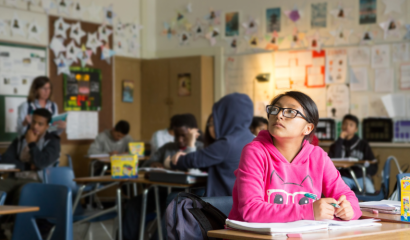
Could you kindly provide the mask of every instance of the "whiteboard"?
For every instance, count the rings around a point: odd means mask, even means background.
[[[29,89],[34,78],[38,76],[46,76],[47,70],[46,52],[44,48],[32,48],[17,46],[0,45],[0,95],[12,95],[27,96],[29,92]]]

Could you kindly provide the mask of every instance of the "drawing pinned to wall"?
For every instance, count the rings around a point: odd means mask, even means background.
[[[347,85],[345,84],[335,84],[327,86],[326,99],[327,113],[327,117],[342,119],[345,115],[349,113],[350,100],[349,93],[349,89]]]
[[[377,68],[379,69],[375,69],[375,75],[374,73],[375,78],[375,82],[374,87],[375,92],[393,92],[394,90],[394,70],[391,68]]]
[[[326,52],[323,50],[319,52],[314,51],[310,51],[312,60],[311,64],[306,64],[306,79],[305,86],[309,88],[320,88],[325,87],[325,62]]]
[[[305,33],[303,32],[299,32],[299,31],[296,26],[293,31],[293,33],[290,37],[291,43],[291,48],[298,47],[304,47]]]
[[[284,38],[279,36],[278,32],[274,31],[271,35],[266,37],[266,41],[268,42],[265,48],[267,50],[274,50],[274,51],[279,49],[279,45],[280,45]]]
[[[81,1],[76,1],[73,3],[72,12],[72,17],[79,19],[82,19],[84,11],[84,9],[81,3]]]
[[[383,29],[384,33],[384,39],[386,39],[389,37],[394,37],[398,38],[401,37],[401,29],[402,25],[401,21],[393,20],[395,19],[390,19],[390,20],[383,22],[379,24],[382,29]]]
[[[247,39],[248,45],[252,48],[257,48],[259,43],[259,38],[256,36],[250,36],[252,37],[248,37],[244,38]]]
[[[139,35],[140,30],[143,29],[143,26],[137,23],[132,23],[130,29],[132,37],[137,38]]]
[[[102,43],[97,37],[97,32],[93,32],[95,33],[87,33],[87,38],[86,47],[90,49],[91,49],[94,54],[97,54],[97,48],[99,48],[102,44]]]
[[[191,37],[191,35],[186,31],[182,31],[182,32],[178,34],[178,40],[180,45],[183,46],[185,45],[189,45]]]
[[[228,39],[229,47],[230,48],[232,52],[236,53],[238,50],[239,42],[237,41],[239,41],[237,37],[232,37],[234,38]]]
[[[406,0],[382,0],[385,6],[384,15],[388,15],[387,14],[396,12],[397,13],[401,13],[402,10],[402,6],[405,1]]]
[[[90,68],[70,67],[71,74],[63,74],[64,97],[63,99],[64,111],[99,111],[101,108],[101,70],[97,69]]]
[[[1,19],[0,20],[0,35],[4,35],[8,36],[9,35],[8,26],[8,25],[5,20]]]
[[[53,37],[49,46],[50,48],[53,52],[55,56],[58,56],[60,52],[65,52],[66,50],[66,49],[63,43],[64,39],[63,39],[59,37]]]
[[[213,46],[216,44],[216,40],[217,38],[220,34],[219,29],[216,27],[212,27],[211,25],[208,30],[206,36],[205,34],[206,39],[208,39],[212,47]]]
[[[218,25],[220,24],[221,12],[222,11],[216,11],[212,9],[211,9],[209,13],[205,16],[205,20],[207,20],[211,23],[209,24]]]
[[[125,102],[129,103],[133,103],[134,84],[134,81],[130,80],[123,80],[122,85],[122,101]]]
[[[124,25],[118,17],[117,19],[117,23],[115,25],[115,34],[119,36],[124,36]]]
[[[20,105],[21,105],[25,102],[27,102],[27,98],[17,97],[5,97],[5,120],[4,118],[5,124],[5,133],[16,133],[17,131],[17,127],[18,117],[19,111],[18,110]]]
[[[392,52],[393,62],[402,62],[409,61],[410,59],[410,43],[394,43],[396,44],[392,44]]]
[[[299,21],[302,17],[303,15],[303,11],[298,8],[299,7],[294,7],[292,10],[284,11],[285,15],[293,22],[295,23]]]
[[[74,41],[72,40],[66,47],[66,58],[73,61],[73,62],[77,63],[77,59],[79,54],[81,50],[76,46]]]
[[[240,31],[239,24],[240,26],[239,12],[228,12],[224,14],[225,26],[224,25],[225,33],[225,37],[228,37],[239,36],[240,32],[238,31]]]
[[[93,19],[97,20],[101,20],[101,13],[102,7],[99,5],[95,4],[95,2],[93,1],[90,6],[89,6],[87,10],[88,10],[90,18]]]
[[[368,47],[353,47],[348,49],[349,63],[349,65],[353,66],[368,65],[370,64],[370,58],[371,60],[370,53],[370,48]]]
[[[84,31],[82,30],[81,26],[81,22],[78,22],[74,24],[71,24],[70,31],[70,38],[74,39],[75,40],[77,44],[81,44],[81,38],[85,36],[86,35]]]
[[[364,45],[362,44],[369,44],[367,45],[373,44],[373,38],[374,34],[371,31],[367,30],[363,32],[361,36],[360,43],[360,44]]]
[[[201,20],[197,19],[197,20],[191,31],[193,35],[193,40],[198,40],[196,39],[204,38],[205,36],[205,26],[202,22]]]
[[[241,25],[245,28],[245,34],[249,36],[250,35],[254,34],[258,32],[259,25],[259,21],[258,20],[253,18],[254,17],[249,17],[249,20]]]
[[[117,53],[125,53],[127,48],[128,48],[127,44],[127,40],[126,42],[125,38],[121,37],[115,37],[114,42],[114,48]]]
[[[191,94],[192,85],[191,84],[191,74],[189,73],[184,73],[182,74],[178,74],[177,78],[178,84],[178,88],[177,90],[178,96],[190,96]]]
[[[107,42],[106,44],[102,45],[101,48],[101,60],[105,60],[109,65],[111,62],[111,57],[115,55],[115,51],[111,49],[109,45],[108,44]]]
[[[162,24],[164,25],[164,29],[162,33],[167,36],[168,39],[171,39],[176,33],[176,32],[174,28],[174,24],[172,22],[171,25],[169,23],[165,22]]]
[[[70,28],[70,24],[66,23],[62,17],[61,17],[55,21],[54,24],[54,36],[60,36],[65,39],[66,39],[66,31]]]
[[[410,40],[410,24],[405,24],[406,32],[406,33],[403,38],[405,40]]]
[[[19,17],[15,12],[11,21],[11,31],[13,36],[15,36],[19,35],[24,37],[25,35],[25,25],[26,23],[22,20]]]
[[[342,45],[349,44],[349,40],[350,36],[353,32],[353,30],[350,30],[344,29],[340,26],[335,30],[330,31],[330,33],[334,38],[334,45],[339,46],[337,45]]]
[[[316,32],[312,35],[307,37],[308,43],[309,43],[308,48],[308,49],[313,50],[319,52],[321,51],[325,41],[326,41],[326,38],[322,37],[318,31],[314,31]]]
[[[139,49],[140,45],[137,40],[138,39],[132,38],[130,40],[129,38],[128,45],[128,52],[133,55],[135,56],[139,56]]]
[[[266,34],[270,34],[274,32],[280,32],[281,30],[281,9],[279,8],[267,8],[265,12],[265,22],[266,30],[265,28]]]
[[[360,0],[359,13],[359,23],[362,24],[373,24],[377,22],[377,1],[375,0]]]
[[[98,39],[101,41],[105,41],[103,42],[108,43],[109,41],[109,37],[112,33],[112,30],[108,28],[105,24],[103,24],[98,27]]]
[[[323,3],[315,3],[317,4],[312,3],[311,6],[311,28],[326,28],[327,26],[327,3],[325,2]]]
[[[341,83],[345,83],[346,81],[347,63],[347,53],[346,49],[328,49],[326,52],[326,84]]]
[[[368,71],[367,67],[353,67],[349,69],[350,89],[350,91],[355,92],[363,91],[367,91],[368,89]]]
[[[58,12],[59,14],[63,14],[68,15],[69,13],[69,8],[72,2],[71,0],[57,0],[57,6]]]
[[[105,22],[106,22],[111,25],[113,24],[113,20],[115,16],[116,18],[116,14],[113,10],[113,4],[108,5],[110,6],[104,7],[104,16]]]
[[[43,31],[43,28],[38,24],[36,20],[35,20],[31,22],[28,27],[28,39],[34,39],[39,42],[40,42],[40,35]]]
[[[188,31],[190,31],[192,27],[192,25],[188,19],[186,17],[185,13],[178,10],[176,16],[175,21],[179,27],[183,28]]]
[[[70,66],[72,65],[73,61],[66,58],[61,54],[56,58],[55,57],[54,61],[57,67],[57,75],[64,74],[70,74]]]
[[[43,10],[48,14],[50,10],[54,7],[54,2],[50,0],[40,0],[40,4]]]
[[[351,19],[350,15],[351,11],[351,8],[349,8],[345,7],[339,0],[338,6],[334,9],[331,10],[330,13],[334,17],[336,21],[342,21]]]
[[[400,89],[403,90],[410,90],[410,64],[401,64],[400,67]]]
[[[373,46],[371,50],[372,51],[371,56],[371,64],[372,68],[386,68],[390,66],[390,46],[388,45],[376,45],[378,46]]]
[[[79,52],[77,57],[80,59],[82,68],[83,68],[87,65],[91,66],[93,65],[91,57],[92,55],[92,50],[86,49],[85,45],[83,44],[81,48],[81,52]]]

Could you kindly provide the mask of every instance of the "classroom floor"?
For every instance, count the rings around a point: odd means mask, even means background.
[[[103,228],[100,223],[93,223],[92,226],[92,238],[90,238],[90,233],[86,239],[84,240],[109,240],[111,239]],[[83,236],[85,229],[86,231],[87,224],[82,224],[78,226],[74,226],[74,232],[73,237],[74,235],[74,240],[83,240]],[[112,234],[113,220],[108,220],[103,222],[110,235]]]

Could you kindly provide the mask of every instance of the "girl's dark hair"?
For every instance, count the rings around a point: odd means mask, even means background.
[[[207,122],[204,136],[204,147],[206,147],[214,143],[215,141],[215,139],[210,135],[209,126],[209,122],[212,116],[212,113],[208,118],[206,124]]]
[[[29,102],[34,102],[38,97],[38,92],[37,94],[38,89],[43,87],[45,84],[50,83],[50,89],[51,87],[50,95],[48,100],[50,100],[52,96],[52,93],[53,91],[51,82],[49,78],[45,76],[38,76],[40,77],[36,77],[33,81],[30,88],[27,100]]]
[[[315,133],[317,124],[318,124],[319,118],[318,110],[316,105],[314,101],[307,95],[301,92],[297,91],[289,91],[278,95],[272,100],[271,105],[275,105],[282,97],[287,96],[292,98],[296,100],[302,107],[304,111],[304,114],[308,122],[313,124],[314,125],[314,129],[312,130],[310,134],[305,136],[304,140],[309,140],[307,141],[311,142]],[[269,115],[268,113],[268,117],[269,119]]]

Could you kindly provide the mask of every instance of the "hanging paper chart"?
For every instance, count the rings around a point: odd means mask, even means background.
[[[71,75],[64,74],[64,111],[99,111],[101,108],[101,70],[92,68],[70,67]]]

